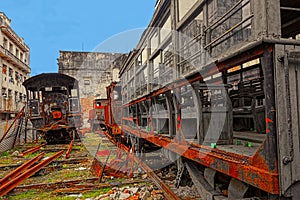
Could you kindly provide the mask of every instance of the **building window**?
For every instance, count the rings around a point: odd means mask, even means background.
[[[22,93],[19,93],[19,100],[22,100],[23,96]]]
[[[13,69],[9,68],[9,77],[12,77],[13,75]]]
[[[6,88],[2,88],[2,95],[4,98],[7,97],[6,90]]]
[[[15,79],[18,83],[20,81],[20,77],[18,72],[15,72]]]
[[[84,85],[90,85],[90,80],[84,80]]]
[[[18,93],[19,92],[15,91],[15,101],[16,103],[19,99],[18,98]]]
[[[11,43],[9,43],[9,51],[12,52],[13,52],[13,44]]]
[[[2,74],[7,74],[7,67],[4,63],[2,69]]]
[[[19,57],[19,51],[16,47],[16,57]]]
[[[8,92],[8,97],[11,98],[12,96],[12,90],[9,89]]]
[[[23,61],[23,53],[20,53],[20,60]]]
[[[13,71],[13,69],[9,68],[9,82],[14,84]]]
[[[7,45],[8,41],[6,38],[3,38],[3,46],[6,50],[7,49]]]

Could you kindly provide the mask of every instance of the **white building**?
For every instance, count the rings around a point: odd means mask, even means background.
[[[12,21],[2,12],[0,12],[0,69],[1,67],[0,76],[0,85],[1,89],[0,102],[0,119],[4,119],[7,117],[13,117],[22,107],[25,100],[26,95],[25,89],[22,84],[24,80],[29,77],[30,71],[29,63],[30,55],[30,51],[29,47],[25,44],[23,38],[19,37],[12,29],[10,25]]]

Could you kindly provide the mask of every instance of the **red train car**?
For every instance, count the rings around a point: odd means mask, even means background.
[[[107,116],[106,116],[108,112],[106,111],[107,109],[107,104],[108,100],[106,99],[95,99],[93,102],[93,109],[89,110],[89,121],[91,129],[94,130],[105,129],[105,118],[107,118]]]
[[[122,111],[122,103],[121,90],[121,86],[116,82],[112,82],[107,88],[107,95],[108,99],[107,106],[105,122],[106,127],[111,135],[118,136],[122,133],[121,129]]]

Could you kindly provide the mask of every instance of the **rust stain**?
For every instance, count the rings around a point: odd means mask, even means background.
[[[93,109],[93,102],[94,98],[93,96],[89,96],[91,97],[80,98],[80,102],[83,115],[83,118],[86,119],[88,118],[89,110]]]
[[[267,118],[266,119],[266,133],[270,133],[269,127],[269,123],[273,123],[273,121],[271,119]]]

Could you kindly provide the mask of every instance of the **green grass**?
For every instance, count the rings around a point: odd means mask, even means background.
[[[57,195],[50,192],[36,191],[33,190],[25,192],[19,194],[13,195],[8,196],[0,198],[0,200],[4,199],[15,200],[43,200],[41,199],[50,200],[75,200],[76,198],[77,197],[64,196],[64,194]],[[87,198],[94,198],[106,193],[112,189],[113,188],[107,187],[109,188],[101,188],[101,189],[85,193],[83,195],[82,199]]]
[[[50,174],[48,178],[47,176],[47,182],[55,182],[69,180],[78,179],[87,178],[91,176],[91,172],[88,170],[76,171],[75,169],[67,170],[64,169],[59,171],[51,173],[51,176]]]
[[[28,191],[26,192],[25,192],[12,196],[9,197],[10,200],[22,200],[33,199],[36,195],[36,191]]]
[[[9,152],[8,151],[4,151],[6,152],[1,153],[0,157],[5,157],[9,156]]]
[[[76,198],[77,197],[61,196],[61,195],[59,196],[55,195],[50,192],[34,191],[28,191],[16,195],[12,195],[7,198],[7,199],[12,200],[43,200],[41,199],[50,200],[75,200]]]
[[[35,157],[39,154],[41,153],[38,151],[37,152],[30,154],[25,155],[25,158],[31,159]]]
[[[111,190],[113,188],[107,187],[109,188],[101,188],[101,189],[89,192],[88,192],[84,194],[83,195],[84,198],[94,198],[99,196],[103,194],[105,194]]]
[[[62,169],[68,169],[69,167],[69,165],[67,164],[63,164]]]
[[[75,145],[71,148],[74,149],[84,150],[84,146],[79,145]]]

